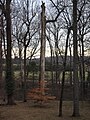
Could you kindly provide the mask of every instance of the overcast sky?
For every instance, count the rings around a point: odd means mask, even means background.
[[[41,4],[42,1],[45,2],[46,6],[49,2],[49,0],[39,0],[40,4]]]

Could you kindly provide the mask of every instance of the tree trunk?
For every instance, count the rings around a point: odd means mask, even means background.
[[[69,46],[70,56],[70,86],[72,86],[72,55],[71,50],[71,46]]]
[[[21,45],[19,45],[19,55],[20,65],[19,63],[20,69],[20,84],[23,85],[23,75],[22,62],[22,55],[21,51],[22,53]]]
[[[50,69],[51,67],[51,76],[52,86],[54,82],[53,79],[53,53],[52,48],[50,48],[51,50],[51,61],[50,59],[51,62],[50,67],[51,65]]]
[[[39,82],[44,81],[45,77],[45,42],[46,44],[45,37],[45,30],[46,26],[46,22],[45,18],[46,20],[45,15],[45,6],[43,2],[42,4],[41,8],[42,6],[41,19],[41,44],[40,57],[40,70],[39,81],[41,81]],[[43,85],[39,87],[43,87],[41,88],[44,89],[44,85]],[[45,92],[41,93],[44,94],[44,93]],[[42,83],[43,83],[44,82],[42,82]]]
[[[83,76],[82,76],[82,92],[83,92],[83,95],[85,94],[85,65],[84,65],[84,43],[83,43],[83,36],[81,36],[81,44],[82,44],[82,74]],[[84,97],[84,96],[83,96]]]
[[[26,99],[26,46],[24,49],[24,84],[23,85],[24,89],[23,87],[24,93],[24,102],[28,101]]]
[[[63,97],[64,87],[65,77],[65,73],[66,65],[67,53],[68,45],[68,41],[70,33],[70,29],[68,29],[67,37],[66,42],[65,52],[65,56],[63,64],[63,68],[62,81],[62,85],[60,97],[59,111],[59,116],[62,116],[62,111]]]
[[[55,46],[56,52],[55,50],[56,60],[56,64],[55,71],[56,77],[55,75],[56,79],[56,85],[58,81],[58,50],[57,52],[58,48],[58,42],[57,37],[55,37],[56,39]]]
[[[73,89],[74,87],[73,91],[74,89],[73,94],[73,116],[77,117],[77,116],[81,115],[79,113],[79,86],[78,71],[78,51],[77,46],[78,48],[77,41],[77,0],[73,0],[73,80],[74,84]]]
[[[2,18],[0,16],[0,87],[2,90]]]
[[[14,82],[12,69],[12,65],[11,50],[12,49],[11,42],[12,42],[11,39],[11,16],[10,15],[11,11],[10,6],[11,0],[7,0],[6,3],[6,11],[5,15],[6,19],[6,33],[7,37],[6,35],[7,39],[7,49],[6,64],[6,86],[7,100],[7,104],[11,105],[14,104],[14,98],[13,100],[14,90]]]

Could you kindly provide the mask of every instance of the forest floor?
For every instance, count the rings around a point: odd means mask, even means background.
[[[87,101],[80,102],[80,114],[81,116],[76,118],[71,116],[72,114],[72,102],[68,101],[63,102],[63,117],[58,117],[58,110],[59,102],[57,101],[50,101],[49,103],[45,103],[41,105],[38,104],[33,102],[34,101],[29,101],[24,103],[22,102],[18,102],[17,100],[16,105],[10,106],[6,105],[0,106],[0,120],[90,120],[90,101],[88,102],[89,101],[85,102]]]

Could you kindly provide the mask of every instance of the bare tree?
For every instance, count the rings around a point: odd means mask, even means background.
[[[0,84],[1,84],[0,88],[2,89],[2,16],[0,14]]]
[[[11,51],[12,47],[11,49],[11,41],[12,43],[11,34],[11,10],[10,6],[11,4],[11,0],[2,1],[0,0],[0,4],[1,6],[2,12],[4,15],[6,19],[6,30],[7,44],[7,48],[6,63],[6,86],[7,100],[7,104],[11,105],[14,104],[14,97],[13,99],[14,91],[14,82],[12,70],[12,64]]]
[[[77,0],[73,0],[73,64],[74,62],[73,66],[74,70],[73,68],[73,77],[74,87],[73,85],[74,90],[73,95],[74,93],[73,98],[73,116],[79,116],[80,115],[79,112],[79,86],[78,71],[78,50],[77,46],[78,48],[77,41]]]
[[[24,76],[22,76],[22,71],[20,72],[21,76],[21,82],[23,82],[24,99],[25,102],[26,100],[26,85],[27,73],[26,75],[27,71],[27,59],[31,60],[33,56],[34,56],[37,51],[37,49],[39,42],[39,31],[38,33],[39,27],[39,23],[40,25],[38,18],[38,9],[39,9],[37,5],[36,1],[31,1],[27,0],[23,1],[17,0],[18,1],[13,1],[13,5],[12,3],[13,9],[13,14],[12,12],[13,16],[13,36],[15,41],[12,41],[15,43],[13,47],[14,48],[15,46],[19,48],[19,57],[21,62],[24,57]],[[20,65],[21,67],[19,68],[22,68],[21,63]]]
[[[29,0],[27,0],[25,3],[27,4],[23,4],[23,39],[24,53],[24,102],[26,102],[26,54],[27,48],[33,39],[34,38],[34,34],[35,36],[37,32],[37,26],[33,25],[36,23],[33,23],[34,20],[36,16],[36,14],[33,9],[33,5],[31,9],[32,11],[31,10],[32,13],[30,17],[30,13],[29,10],[30,12],[29,6],[30,2],[29,4]],[[34,41],[33,42],[34,44]]]
[[[85,92],[85,59],[84,61],[85,54],[84,56],[85,52],[85,46],[86,40],[85,40],[87,35],[90,33],[90,24],[89,26],[90,19],[89,21],[90,15],[90,11],[89,13],[90,10],[86,8],[88,8],[88,5],[90,5],[90,1],[89,3],[87,0],[82,2],[81,3],[81,7],[82,9],[79,8],[80,10],[77,10],[80,12],[81,9],[81,11],[82,14],[78,23],[78,32],[79,32],[78,36],[80,51],[80,67],[79,65],[80,69],[80,73],[81,79],[80,78],[81,84],[81,88],[82,100],[85,96],[84,97]]]
[[[45,38],[46,30],[46,22],[45,9],[45,5],[42,1],[41,9],[42,7],[41,18],[41,43],[40,56],[40,69],[39,82],[41,82],[45,80],[45,46],[46,42]],[[40,87],[44,89],[44,85],[43,83]],[[42,94],[46,94],[44,92],[44,90]]]

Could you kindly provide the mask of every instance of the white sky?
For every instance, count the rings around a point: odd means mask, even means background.
[[[49,0],[39,0],[40,4],[43,2],[41,1],[45,2],[46,6],[49,2]]]

